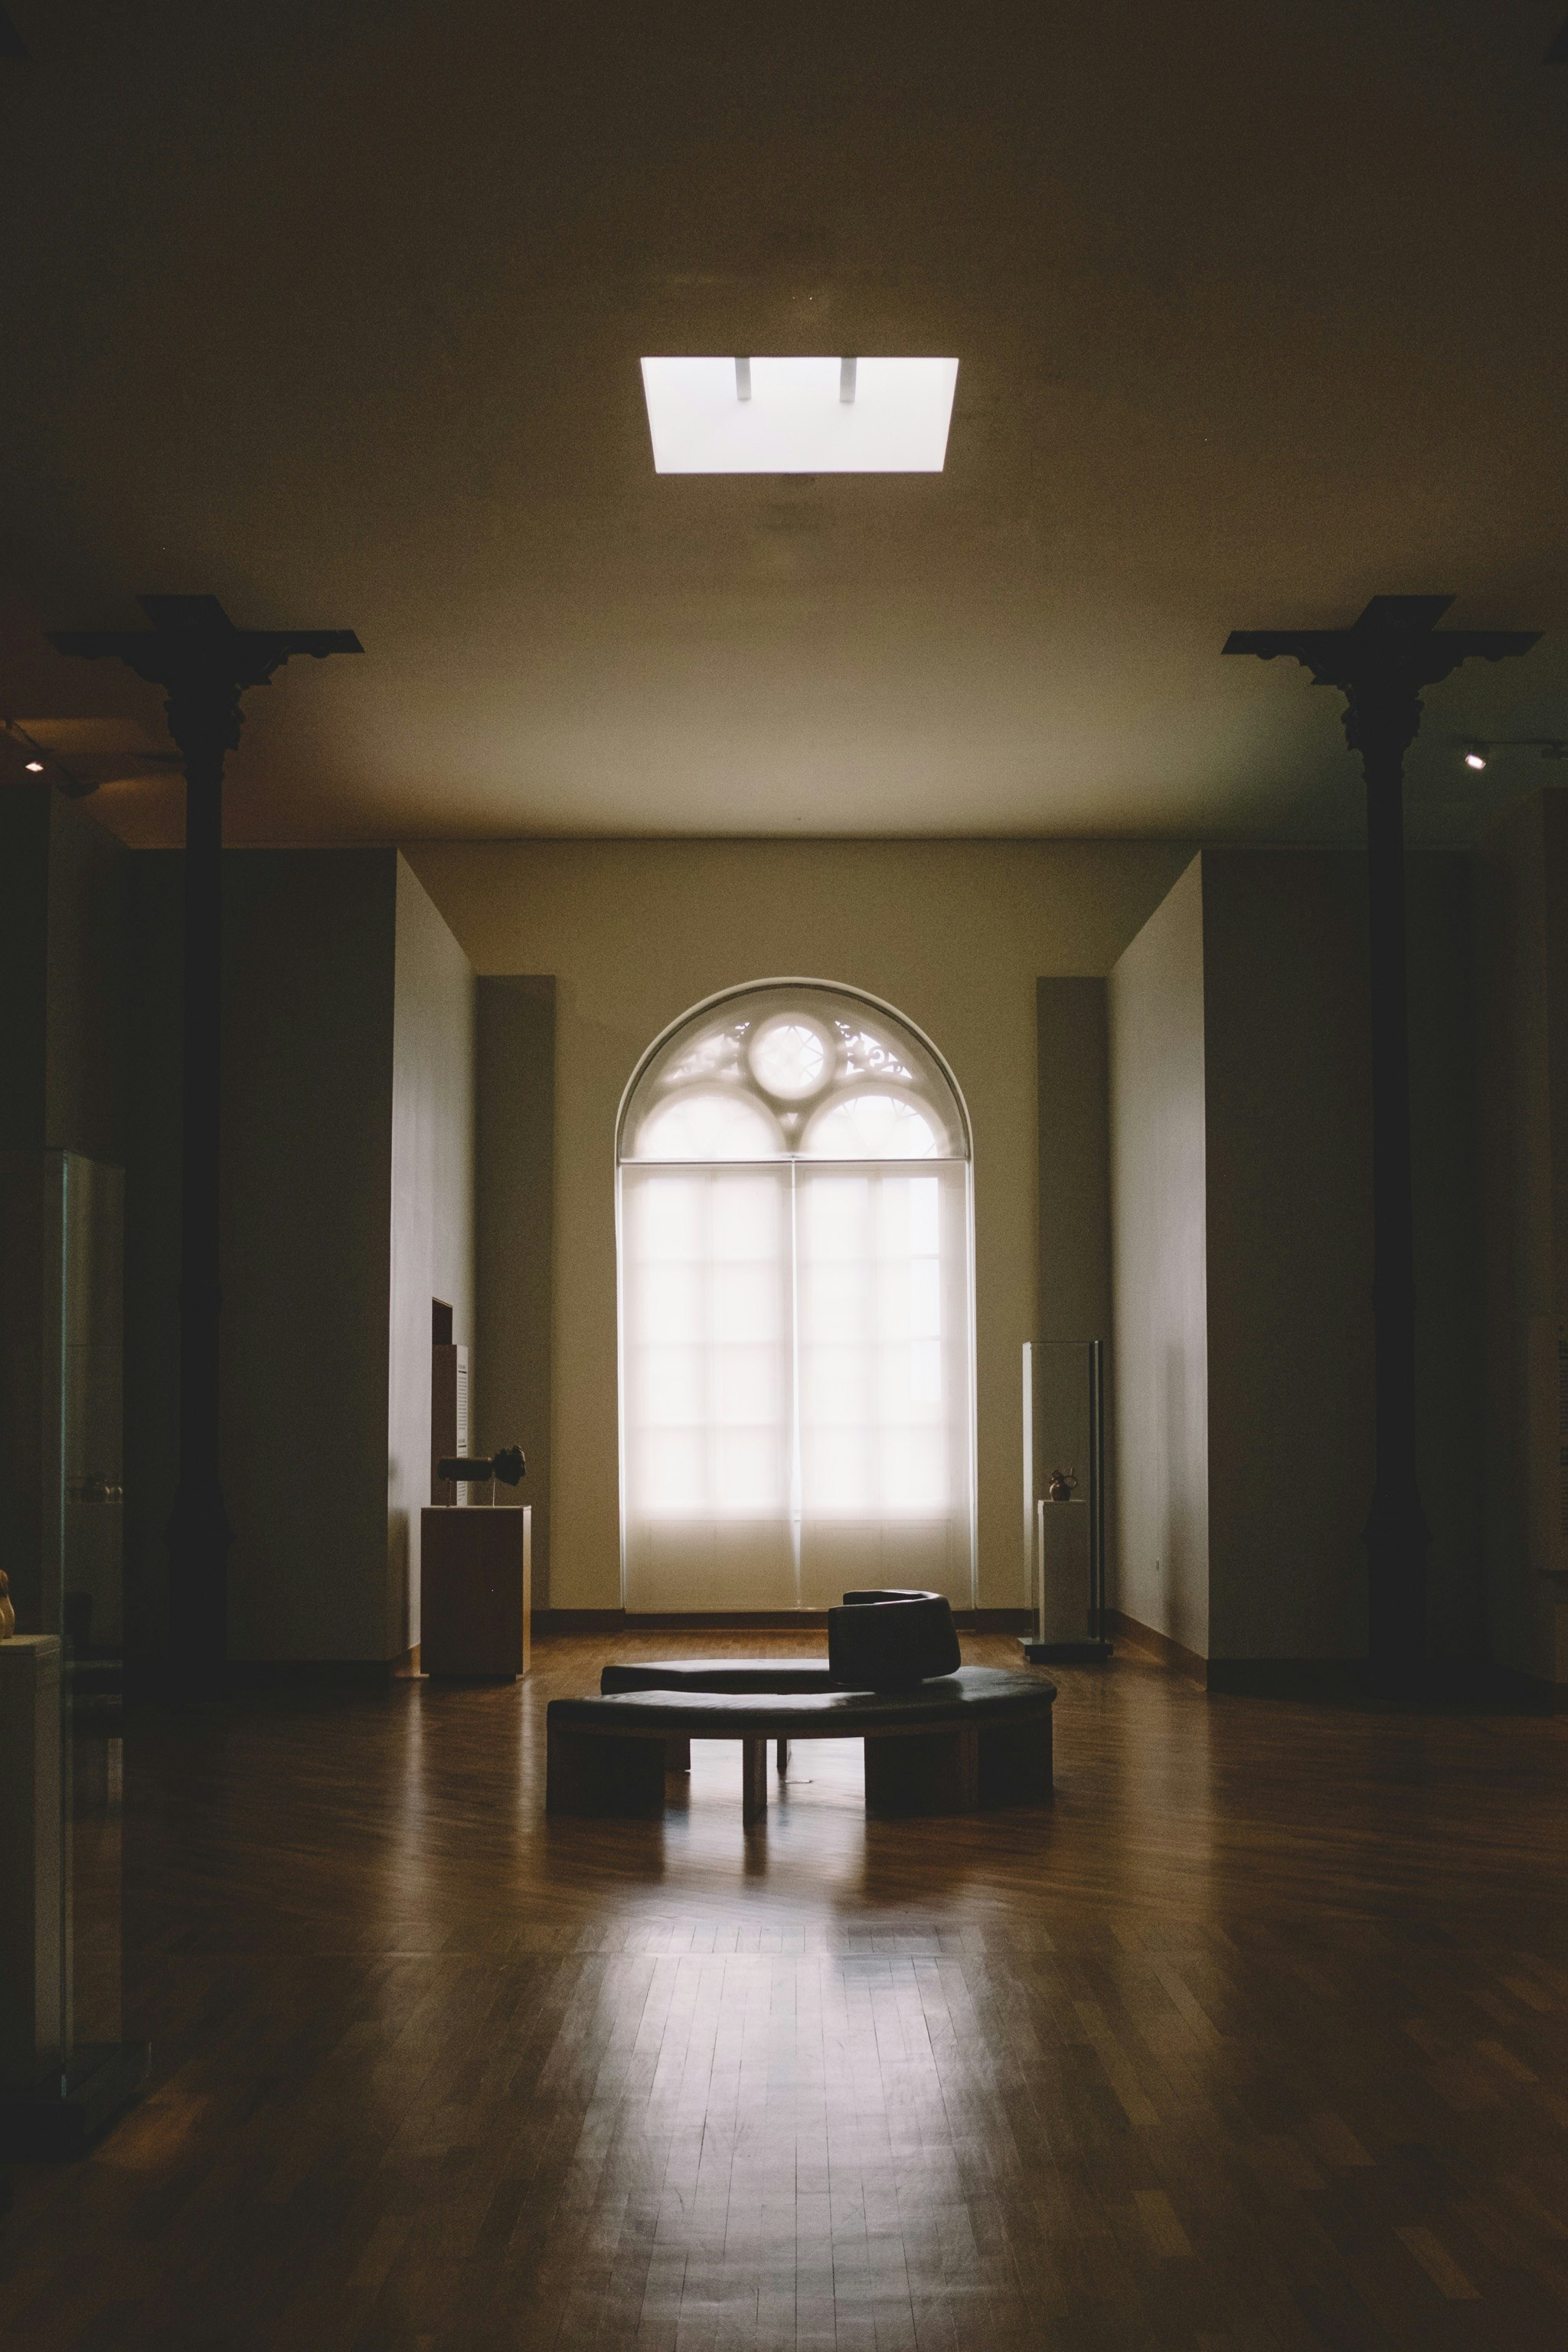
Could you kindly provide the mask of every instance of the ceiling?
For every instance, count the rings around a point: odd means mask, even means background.
[[[155,696],[117,668],[53,656],[43,630],[134,623],[137,592],[214,592],[240,624],[356,628],[364,657],[292,665],[251,701],[228,803],[230,838],[280,841],[606,833],[1328,835],[1355,822],[1356,787],[1332,697],[1291,667],[1217,658],[1230,627],[1343,622],[1375,592],[1456,592],[1453,623],[1547,630],[1527,660],[1468,668],[1434,694],[1412,769],[1415,829],[1450,839],[1551,771],[1522,751],[1468,776],[1448,735],[1568,732],[1568,565],[1564,474],[1568,66],[1544,63],[1564,0],[863,0],[629,4],[624,0],[9,0],[31,62],[0,61],[5,332],[0,341],[0,705],[100,786],[89,803],[129,840],[179,837]],[[637,363],[643,353],[957,353],[960,369],[945,473],[905,478],[655,477]]]

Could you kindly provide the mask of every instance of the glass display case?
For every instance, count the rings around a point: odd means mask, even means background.
[[[1023,1537],[1035,1630],[1021,1643],[1032,1663],[1105,1663],[1111,1654],[1105,1590],[1104,1343],[1096,1339],[1083,1342],[1025,1342],[1022,1352],[1023,1454]]]
[[[5,1520],[16,1546],[18,1637],[37,1656],[37,1668],[8,1678],[38,1717],[30,1733],[13,1724],[11,1736],[28,1763],[24,1871],[5,1896],[15,1919],[26,1912],[26,2016],[7,2020],[7,2078],[0,2092],[0,2137],[12,2155],[79,2155],[137,2088],[146,2071],[147,2049],[122,2042],[121,1996],[123,1218],[123,1171],[72,1152],[8,1155],[1,1174],[11,1238],[1,1284],[11,1348],[6,1403],[37,1432],[37,1444],[5,1447]],[[25,1843],[14,1835],[10,1851],[21,1860]]]

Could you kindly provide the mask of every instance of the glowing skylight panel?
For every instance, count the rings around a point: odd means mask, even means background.
[[[940,472],[943,468],[958,365],[956,358],[723,358],[643,357],[641,363],[656,471],[660,474]]]

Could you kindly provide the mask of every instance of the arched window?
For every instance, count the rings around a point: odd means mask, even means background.
[[[731,992],[689,1013],[652,1046],[626,1094],[617,1134],[623,1562],[626,1606],[636,1611],[821,1610],[855,1585],[896,1584],[936,1588],[964,1607],[973,1599],[971,1221],[967,1120],[955,1085],[937,1052],[890,1009],[856,992],[815,982],[776,982]]]

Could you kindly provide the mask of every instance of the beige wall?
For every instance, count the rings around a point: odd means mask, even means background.
[[[116,1164],[123,1159],[123,1076],[124,853],[120,843],[76,802],[51,792],[47,956],[47,1049],[46,1066],[45,1125],[47,1143]]]
[[[1564,1539],[1557,1340],[1568,1305],[1568,793],[1534,793],[1490,830],[1479,852],[1479,971],[1484,1050],[1479,1060],[1488,1304],[1487,1345],[1489,1424],[1476,1457],[1483,1463],[1489,1610],[1494,1654],[1503,1663],[1544,1679],[1568,1683],[1568,1552]]]
[[[1109,982],[1113,1337],[1110,1414],[1113,1501],[1110,1538],[1112,1605],[1203,1657],[1208,1654],[1210,1623],[1207,1213],[1204,983],[1204,866],[1196,858],[1114,966]]]
[[[0,792],[0,1150],[36,1151],[44,1144],[48,1050],[47,995],[52,793],[47,786],[25,782]]]
[[[1310,1668],[1365,1653],[1364,1528],[1373,1479],[1370,1086],[1364,862],[1356,852],[1302,847],[1215,847],[1204,850],[1110,973],[1110,994],[1114,1321],[1112,1460],[1118,1605],[1211,1660],[1210,1682],[1231,1687],[1285,1687],[1268,1668]],[[1430,1524],[1429,1631],[1436,1655],[1469,1661],[1484,1654],[1476,1463],[1479,1458],[1479,1290],[1473,1159],[1468,887],[1464,860],[1436,854],[1410,860],[1411,1024],[1420,1478]],[[1522,1001],[1536,984],[1526,973],[1514,985]]]
[[[390,1260],[387,1367],[387,1570],[380,1655],[389,1656],[419,1639],[420,1511],[430,1500],[432,1301],[437,1297],[453,1307],[455,1339],[473,1346],[474,979],[469,965],[416,877],[399,856],[395,887],[395,961],[392,1038]]]
[[[430,1297],[450,1299],[465,1338],[471,1310],[472,978],[466,961],[414,877],[391,849],[231,852],[225,859],[224,1106],[222,1213],[224,1482],[236,1538],[229,1564],[229,1654],[247,1663],[383,1663],[417,1637],[417,1554],[408,1542],[410,1520],[428,1497]],[[127,1240],[127,1631],[137,1664],[154,1669],[166,1643],[166,1527],[177,1468],[181,862],[178,853],[130,855],[132,1053]]]
[[[1038,1190],[1039,1193],[1037,1335],[1044,1342],[1079,1342],[1096,1337],[1109,1343],[1110,1333],[1110,1196],[1109,1127],[1108,980],[1104,977],[1042,978],[1037,984]]]
[[[229,1564],[229,1655],[242,1661],[372,1660],[384,1655],[381,1592],[385,1553],[387,1295],[395,855],[388,851],[232,852],[225,859],[222,1406],[224,1488],[236,1537]],[[145,1494],[132,1490],[141,1559],[161,1565],[166,1504]],[[180,858],[133,856],[142,876],[156,858],[164,919],[179,939]],[[150,1051],[178,1054],[177,987]],[[178,1154],[178,1097],[157,1146]],[[174,1363],[163,1411],[174,1413],[178,1377]],[[177,1255],[159,1271],[171,1288],[177,1280]],[[145,1229],[132,1227],[132,1250],[144,1251]]]
[[[549,976],[489,975],[477,982],[475,1048],[475,1341],[478,1365],[476,1451],[521,1444],[528,1466],[524,1495],[531,1509],[531,1588],[535,1608],[551,1607],[551,1423],[556,983]]]
[[[47,1459],[51,1412],[47,1349],[49,1201],[58,1202],[59,1171],[41,1155],[60,1149],[117,1164],[123,1157],[123,851],[84,809],[39,779],[8,781],[0,798],[0,1562],[8,1570],[22,1631],[40,1631],[41,1564],[49,1552]]]
[[[0,1150],[65,1149],[115,1163],[123,1156],[124,951],[123,850],[85,809],[40,780],[8,782],[0,799]]]
[[[1234,848],[1203,852],[1210,1572],[1208,1654],[1217,1660],[1338,1660],[1363,1654],[1366,1630],[1363,1529],[1373,1482],[1372,1169],[1364,862],[1352,852]],[[1424,1161],[1418,1189],[1429,1193],[1435,1171]]]
[[[1483,1535],[1485,1480],[1476,1475],[1486,1428],[1485,1219],[1479,1178],[1482,1136],[1478,1114],[1476,1070],[1490,1051],[1478,1013],[1477,860],[1468,854],[1417,852],[1407,859],[1414,1236],[1417,1308],[1416,1337],[1418,1477],[1432,1536],[1428,1570],[1430,1629],[1435,1654],[1454,1660],[1489,1657]],[[1357,895],[1364,891],[1364,875],[1356,860]]]
[[[246,1662],[374,1658],[379,1652],[385,1547],[385,1440],[394,852],[342,850],[234,852],[225,858],[222,1328],[223,1480],[236,1538],[229,1562],[229,1654]],[[167,1526],[177,1475],[182,858],[177,852],[131,853],[130,1065],[126,1283],[127,1638],[135,1664],[154,1670],[166,1644]]]
[[[1026,1598],[1020,1525],[1019,1349],[1037,1317],[1037,977],[1107,972],[1191,855],[1166,845],[895,842],[541,842],[416,846],[407,856],[479,973],[554,973],[558,985],[551,1601],[555,1606],[608,1608],[620,1602],[613,1128],[621,1093],[642,1053],[665,1024],[718,989],[785,973],[841,982],[884,998],[930,1034],[953,1067],[973,1122],[976,1242],[980,1603],[1016,1608]]]

